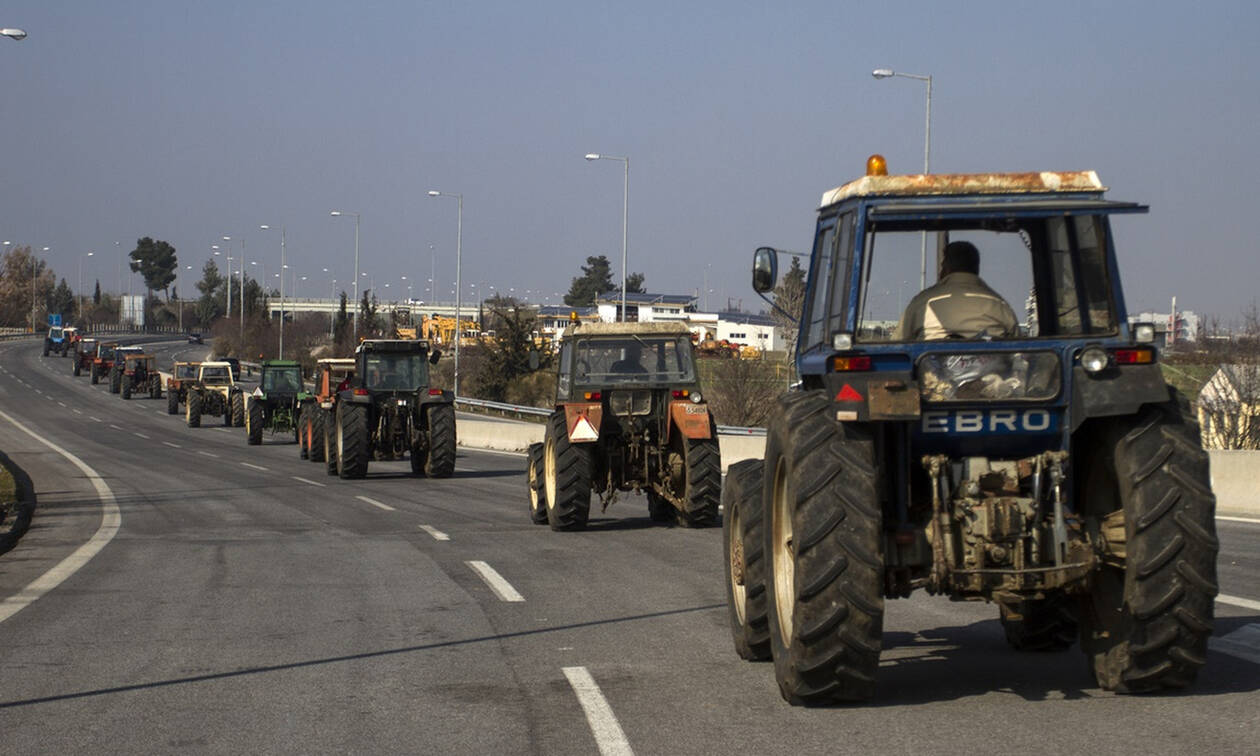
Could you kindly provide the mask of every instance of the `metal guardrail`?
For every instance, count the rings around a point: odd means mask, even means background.
[[[457,405],[463,404],[469,407],[521,416],[547,417],[552,414],[552,410],[542,408],[460,397],[455,400]],[[727,426],[718,425],[717,430],[720,435],[732,435],[757,437],[766,435],[766,429],[755,427]]]

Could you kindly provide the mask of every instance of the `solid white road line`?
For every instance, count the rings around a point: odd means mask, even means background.
[[[1216,598],[1217,602],[1252,610],[1255,611],[1260,611],[1260,601],[1220,594]]]
[[[246,462],[241,462],[240,464],[247,467],[257,470],[262,471],[269,471],[269,468],[262,466],[257,465]]]
[[[60,562],[17,593],[0,602],[0,622],[4,621],[43,596],[84,566],[116,535],[121,523],[121,515],[113,493],[98,473],[73,454],[35,432],[1,410],[0,415],[14,426],[66,458],[82,472],[92,484],[102,505],[102,519],[101,524],[91,538]]]
[[[1253,518],[1234,516],[1223,516],[1219,515],[1214,519],[1235,522],[1239,522],[1256,524],[1260,524],[1260,518]]]
[[[587,669],[579,666],[562,668],[564,673],[575,693],[584,711],[600,752],[604,756],[631,756],[633,752],[624,733],[604,696]]]
[[[466,561],[467,565],[480,576],[483,580],[500,599],[505,602],[524,602],[524,597],[496,571],[484,561]]]
[[[378,501],[365,496],[360,495],[355,497],[359,500],[377,507],[387,511],[396,511],[395,508]]]
[[[449,541],[450,539],[449,535],[429,525],[420,525],[419,528],[429,534],[437,541]]]
[[[220,456],[211,452],[203,451],[197,451],[198,454],[214,458],[218,458]]]
[[[290,476],[295,480],[314,486],[321,487],[326,487],[326,484],[307,479],[302,477],[296,476]]]
[[[1209,645],[1213,650],[1233,656],[1260,665],[1260,624],[1250,623],[1227,635],[1217,638],[1209,638]]]

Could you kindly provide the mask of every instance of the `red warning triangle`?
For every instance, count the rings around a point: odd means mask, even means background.
[[[849,385],[849,384],[845,384],[836,396],[836,401],[863,401],[863,396]]]

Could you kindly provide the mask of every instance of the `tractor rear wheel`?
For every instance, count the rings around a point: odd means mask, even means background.
[[[1058,652],[1067,650],[1077,640],[1078,624],[1075,612],[1075,602],[1060,594],[1045,599],[1032,599],[1000,604],[1000,619],[1008,644],[1017,651],[1043,652]]]
[[[80,360],[76,358],[72,368],[72,372],[75,377],[81,376],[81,365]]]
[[[367,415],[365,407],[347,402],[338,403],[336,421],[337,473],[341,479],[359,479],[365,477],[368,469],[369,459]]]
[[[449,403],[430,405],[427,410],[428,418],[428,457],[424,467],[425,474],[429,477],[440,478],[450,477],[454,472],[456,457],[456,426],[454,405]]]
[[[323,411],[322,418],[324,453],[323,459],[325,464],[326,472],[330,477],[338,474],[336,432],[336,415],[331,411]]]
[[[121,398],[128,401],[132,395],[132,383],[130,379],[121,382]]]
[[[740,657],[747,660],[765,660],[771,657],[766,601],[762,499],[764,462],[760,459],[739,461],[728,468],[727,479],[722,491],[724,546],[726,574],[728,612],[735,649]]]
[[[161,379],[160,375],[152,375],[149,380],[149,386],[150,398],[156,399],[160,399],[162,394]]]
[[[324,431],[325,411],[315,405],[309,405],[307,413],[306,427],[307,437],[307,459],[312,462],[322,462],[325,458],[325,435]]]
[[[228,405],[230,411],[231,421],[231,425],[238,427],[244,426],[245,420],[244,393],[238,390],[230,393]]]
[[[246,427],[247,441],[249,445],[260,445],[262,441],[263,419],[263,408],[261,402],[253,401],[249,403],[246,415]]]
[[[873,695],[882,641],[884,568],[880,501],[877,494],[874,443],[866,426],[836,421],[832,399],[823,391],[808,391],[782,397],[769,429],[765,457],[763,497],[768,623],[776,678],[783,698],[794,705],[869,699]]]
[[[684,509],[678,512],[677,521],[680,526],[698,528],[719,525],[719,510],[722,479],[719,445],[715,435],[709,439],[683,439],[686,482],[684,490]]]
[[[1108,550],[1112,556],[1124,555],[1098,572],[1090,595],[1082,603],[1082,645],[1099,686],[1127,694],[1189,686],[1204,663],[1213,626],[1214,598],[1218,591],[1216,565],[1219,543],[1215,531],[1215,499],[1210,486],[1208,454],[1202,449],[1199,430],[1185,398],[1173,390],[1169,403],[1147,407],[1135,418],[1109,423],[1106,441],[1087,463],[1087,519],[1099,524],[1105,540],[1121,541]]]
[[[549,526],[555,531],[581,530],[586,527],[589,516],[591,489],[591,452],[586,444],[571,444],[568,438],[566,418],[564,411],[556,411],[550,418],[545,432],[544,465],[545,492]]]
[[[297,438],[300,459],[310,459],[309,449],[310,443],[309,413],[311,409],[309,405],[302,405],[298,413],[297,426]]]
[[[178,391],[174,390],[168,390],[167,397],[168,406],[167,408],[168,414],[173,415],[178,414]]]
[[[202,397],[198,391],[189,390],[186,401],[186,417],[187,427],[194,428],[200,427],[201,423]]]
[[[116,394],[120,393],[122,380],[122,373],[116,368],[111,371],[109,388],[110,392]]]
[[[544,443],[534,443],[529,445],[527,456],[527,476],[529,496],[529,512],[531,521],[535,524],[546,524],[548,521],[545,486],[544,455]]]
[[[97,368],[94,363],[90,369],[90,382],[93,386],[99,383],[100,375]]]

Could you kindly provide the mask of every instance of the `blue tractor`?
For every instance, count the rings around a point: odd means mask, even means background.
[[[1153,325],[1128,322],[1112,234],[1112,217],[1147,212],[1142,205],[1108,200],[1095,172],[887,176],[882,157],[872,156],[866,176],[823,194],[800,307],[795,359],[799,383],[777,400],[763,458],[731,465],[723,493],[729,616],[737,653],[747,659],[772,658],[781,694],[794,705],[861,700],[873,696],[881,649],[885,601],[921,590],[955,599],[995,602],[1008,642],[1017,650],[1062,651],[1079,642],[1099,687],[1135,694],[1189,685],[1204,662],[1213,620],[1217,550],[1208,460],[1186,400],[1163,380]],[[789,291],[792,275],[778,281],[780,251],[765,247],[754,254],[753,287],[760,293]],[[952,272],[966,246],[981,263],[964,286]],[[932,260],[945,277],[919,294]]]

